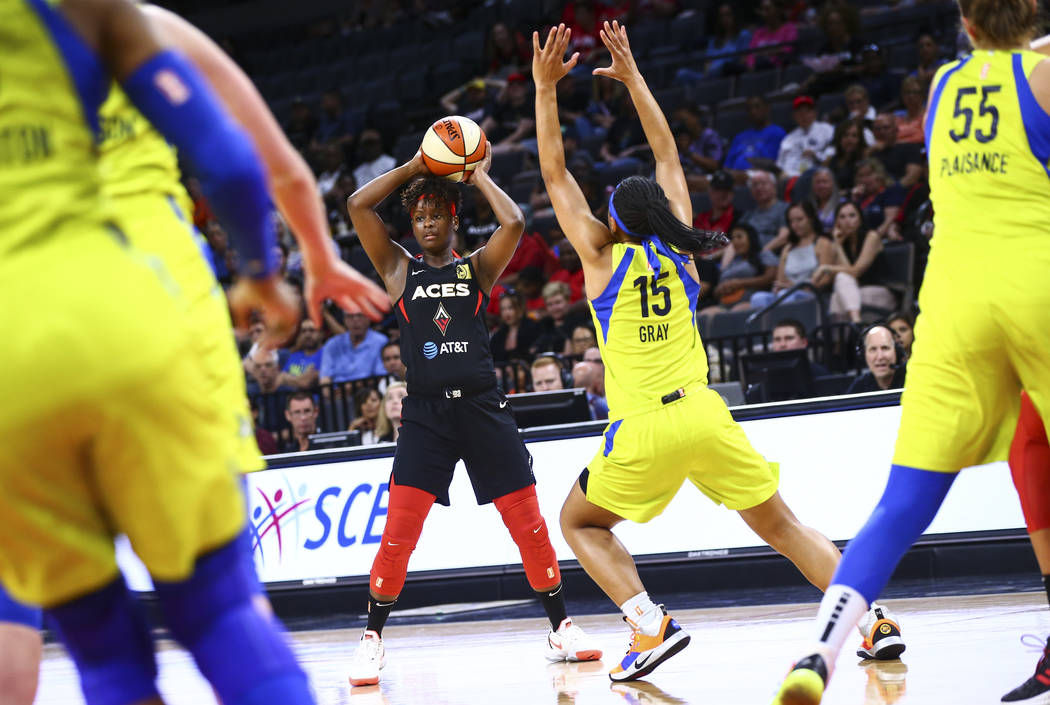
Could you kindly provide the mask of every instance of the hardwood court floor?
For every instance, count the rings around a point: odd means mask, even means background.
[[[293,634],[296,649],[311,678],[320,705],[495,705],[556,705],[692,703],[709,705],[768,704],[790,663],[811,636],[815,604],[684,610],[672,613],[693,638],[689,647],[656,670],[645,683],[611,686],[605,672],[624,654],[628,633],[617,614],[590,616],[578,620],[605,648],[604,663],[547,664],[543,659],[546,620],[534,619],[389,627],[384,631],[388,661],[379,686],[350,689],[344,671],[360,630],[320,630]],[[824,702],[828,705],[942,705],[992,704],[1033,672],[1038,655],[1020,642],[1020,635],[1031,632],[1043,638],[1050,630],[1050,615],[1043,592],[902,599],[889,604],[900,616],[908,648],[900,662],[861,662],[852,655],[853,639],[840,659]],[[188,655],[166,642],[161,644],[161,688],[169,705],[214,704],[212,693],[194,670]],[[47,646],[37,704],[46,705],[82,703],[73,666],[60,646]]]

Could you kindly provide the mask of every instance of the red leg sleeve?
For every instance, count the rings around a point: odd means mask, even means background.
[[[386,523],[380,547],[372,566],[370,574],[370,587],[373,593],[384,596],[398,596],[403,587],[407,573],[408,563],[422,530],[423,524],[436,498],[433,494],[414,488],[395,485],[391,477]]]
[[[539,510],[538,502],[534,484],[495,499],[494,503],[520,552],[527,579],[531,587],[536,591],[547,590],[556,586],[561,582],[560,572],[555,553],[550,541],[546,524]]]
[[[1018,493],[1029,533],[1050,527],[1050,448],[1044,423],[1027,394],[1022,394],[1022,403],[1017,427],[1010,451],[1009,463],[1013,480]]]

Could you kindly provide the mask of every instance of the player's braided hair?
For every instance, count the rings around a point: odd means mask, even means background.
[[[620,182],[612,198],[612,203],[617,215],[630,234],[641,236],[655,235],[672,247],[683,253],[702,254],[727,243],[724,234],[706,230],[695,229],[682,223],[671,211],[669,202],[662,188],[654,180],[639,176],[631,176]]]
[[[461,195],[457,185],[445,178],[432,175],[424,175],[411,180],[403,191],[401,197],[401,203],[410,214],[420,200],[432,200],[449,208],[453,215],[459,214],[461,207]]]

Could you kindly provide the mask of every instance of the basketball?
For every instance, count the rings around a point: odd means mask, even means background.
[[[447,116],[433,123],[426,132],[422,141],[421,150],[425,165],[434,174],[458,182],[463,181],[483,159],[485,155],[486,138],[479,125],[469,118],[458,116]]]

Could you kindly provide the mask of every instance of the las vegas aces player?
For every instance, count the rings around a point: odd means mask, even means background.
[[[493,502],[519,548],[528,582],[541,599],[551,623],[549,660],[594,660],[602,656],[589,637],[567,617],[557,560],[538,506],[530,458],[496,380],[484,318],[489,292],[513,255],[524,227],[521,209],[489,178],[490,151],[469,180],[489,203],[500,224],[485,246],[465,258],[453,252],[460,200],[458,185],[428,173],[420,155],[360,188],[347,200],[350,216],[364,248],[382,278],[394,306],[401,333],[401,354],[407,366],[408,395],[403,402],[402,424],[391,475],[387,522],[370,575],[368,623],[349,668],[351,685],[377,684],[385,656],[380,632],[405,582],[408,562],[433,502],[449,505],[448,490],[456,463],[463,459],[479,505]],[[406,181],[402,199],[423,254],[415,258],[391,239],[374,208]]]

